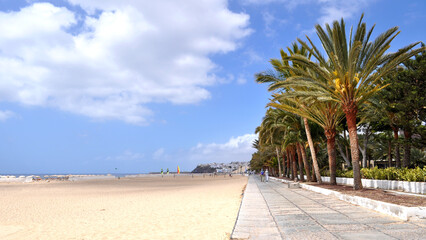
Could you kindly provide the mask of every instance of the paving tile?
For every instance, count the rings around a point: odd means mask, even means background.
[[[371,229],[371,227],[363,224],[332,224],[330,225],[322,225],[323,227],[329,231],[334,232],[340,232],[351,231],[349,232],[358,231],[362,231]]]
[[[417,225],[406,222],[393,222],[395,223],[379,224],[368,224],[368,225],[377,229],[384,230],[405,230],[412,229],[414,230],[419,228]]]
[[[231,239],[285,239],[377,239],[381,240],[394,239],[426,239],[426,220],[422,219],[414,221],[406,222],[360,207],[342,201],[331,196],[327,196],[302,189],[289,189],[287,185],[273,180],[267,183],[261,183],[258,176],[251,176],[246,188],[237,222]]]
[[[284,234],[284,238],[282,239],[297,240],[302,240],[300,239],[307,240],[330,240],[339,239],[330,233],[326,232],[307,233],[302,233],[298,232],[300,233],[290,234]]]
[[[286,220],[288,221],[277,221],[277,224],[279,228],[293,227],[304,226],[311,226],[318,225],[318,223],[312,220],[294,220],[290,221]]]
[[[359,231],[355,232],[336,232],[335,234],[340,238],[346,240],[350,240],[369,239],[390,240],[394,240],[398,238],[395,238],[378,231]]]
[[[276,215],[275,218],[277,220],[286,220],[290,221],[297,220],[309,220],[313,219],[309,216],[305,214],[287,214],[285,215]]]
[[[403,229],[387,230],[381,231],[388,235],[394,237],[398,239],[404,239],[402,240],[409,239],[417,239],[415,240],[422,239],[426,239],[426,229],[422,228],[424,229]]]
[[[388,217],[380,217],[380,215],[379,214],[374,217],[363,218],[359,218],[353,219],[360,223],[367,224],[381,224],[388,223],[403,222],[394,218]]]

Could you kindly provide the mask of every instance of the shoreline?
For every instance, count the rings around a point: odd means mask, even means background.
[[[228,177],[228,174],[224,174],[222,173],[214,175],[213,173],[179,173],[181,174],[173,173],[166,174],[154,173],[148,173],[144,174],[66,174],[35,175],[0,175],[0,183],[22,183],[41,182],[60,181],[77,181],[90,180],[109,179],[132,178],[158,177],[180,177],[184,176],[199,177],[201,176],[206,177],[222,177],[220,176]],[[231,176],[241,176],[245,174],[234,174]]]
[[[101,179],[86,181],[70,181],[42,182],[34,184],[0,184],[0,201],[2,205],[0,209],[0,239],[67,239],[229,239],[237,217],[243,188],[247,183],[247,177],[242,176],[226,177],[205,177],[201,175],[181,175],[177,177],[133,177],[117,179]]]

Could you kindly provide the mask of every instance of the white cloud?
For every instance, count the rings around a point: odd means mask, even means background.
[[[157,150],[153,153],[152,158],[156,160],[162,159],[166,157],[164,148],[161,148]]]
[[[354,17],[361,17],[361,9],[369,3],[365,0],[348,0],[344,1],[334,0],[312,0],[320,5],[318,10],[320,14],[317,19],[317,23],[324,27],[326,23],[327,24],[332,25],[334,20],[340,21],[342,17],[346,21]],[[305,29],[301,31],[301,35],[305,36],[306,35],[310,36],[312,35],[316,35],[316,29],[313,27],[309,29]]]
[[[237,79],[237,84],[243,85],[243,84],[247,83],[247,79],[245,77],[241,76]]]
[[[155,102],[169,102],[175,104],[191,104],[207,99],[211,96],[206,87],[221,83],[221,79],[215,76],[215,70],[219,68],[209,58],[212,54],[225,53],[237,49],[240,40],[252,32],[248,27],[250,17],[246,14],[231,12],[227,7],[227,0],[187,1],[90,1],[70,0],[72,4],[79,5],[90,14],[100,9],[102,14],[97,18],[88,16],[83,19],[83,26],[77,33],[70,30],[77,22],[77,16],[67,8],[55,6],[49,3],[35,3],[16,12],[0,12],[0,75],[2,79],[0,83],[0,101],[10,101],[30,105],[51,107],[97,119],[116,119],[135,124],[146,124],[153,113],[145,104]]]
[[[129,150],[125,150],[124,152],[116,156],[101,157],[97,159],[108,161],[120,162],[131,161],[141,160],[144,159],[144,154],[138,153],[133,152]]]
[[[240,0],[242,4],[247,5],[267,5],[273,3],[277,3],[281,4],[288,10],[292,10],[296,7],[300,5],[302,5],[310,2],[313,0]]]
[[[344,1],[336,0],[318,0],[319,4],[321,5],[320,10],[321,15],[318,19],[318,23],[323,25],[327,23],[331,25],[334,20],[339,20],[342,18],[346,19],[354,17],[363,7],[367,5],[368,2],[365,0],[348,0]]]
[[[276,31],[274,27],[275,26],[281,27],[281,25],[287,23],[287,20],[283,19],[280,19],[274,16],[271,12],[265,11],[262,13],[262,17],[265,25],[264,33],[265,31],[266,36],[271,37],[275,35]]]
[[[252,49],[249,49],[244,52],[244,53],[247,57],[245,60],[244,64],[246,65],[250,65],[254,63],[264,62],[264,58],[263,57],[259,55],[259,53]]]
[[[361,9],[367,5],[367,4],[372,1],[362,0],[300,0],[296,1],[290,0],[240,0],[243,4],[260,5],[267,5],[273,3],[279,4],[283,5],[286,9],[290,11],[297,7],[302,7],[307,6],[316,8],[315,10],[319,10],[319,16],[316,21],[323,26],[326,22],[330,24],[335,20],[339,20],[343,17],[345,19],[354,17],[354,15],[359,13]],[[271,35],[271,28],[268,28],[274,20],[274,16],[268,12],[264,12],[262,16],[265,22],[266,28],[266,33]],[[315,7],[319,4],[319,8]]]
[[[15,116],[15,113],[12,112],[8,110],[2,111],[0,109],[0,121],[4,121]]]
[[[226,163],[234,161],[251,161],[251,156],[256,150],[252,147],[253,141],[257,138],[257,134],[244,134],[246,135],[235,137],[231,137],[229,141],[225,143],[214,143],[204,144],[200,143],[189,151],[188,159],[198,164],[203,163],[211,163],[213,162]]]
[[[185,149],[171,150],[171,151],[164,148],[160,148],[153,152],[151,156],[147,156],[143,153],[134,152],[127,150],[117,156],[99,157],[96,159],[104,162],[119,163],[140,162],[141,166],[146,165],[146,171],[158,171],[157,169],[153,169],[151,165],[153,160],[161,164],[163,168],[169,167],[171,169],[179,165],[184,171],[191,171],[196,165],[206,163],[211,163],[215,162],[220,163],[228,163],[234,161],[240,161],[245,162],[251,160],[252,155],[256,150],[252,147],[254,140],[258,138],[257,134],[247,134],[237,137],[231,137],[227,142],[221,143],[199,143],[193,147]]]

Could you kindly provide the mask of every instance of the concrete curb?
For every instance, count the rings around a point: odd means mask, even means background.
[[[364,179],[361,179],[363,187],[369,188],[373,188],[387,190],[398,190],[403,191],[408,193],[421,194],[426,194],[426,182],[412,182],[408,181],[386,180]],[[340,177],[336,177],[337,184],[340,184],[352,186],[354,181],[353,178]],[[330,182],[330,177],[325,176],[321,176],[322,182]],[[304,175],[304,176],[306,180],[306,175]],[[300,179],[300,175],[299,176]]]
[[[384,202],[356,196],[352,196],[348,195],[335,191],[314,186],[302,183],[299,183],[302,188],[319,193],[326,195],[330,195],[335,197],[341,200],[370,209],[375,211],[395,217],[407,221],[411,218],[417,218],[426,219],[426,207],[407,207],[399,205]],[[269,177],[273,180],[287,183],[292,181],[282,179],[278,179],[273,177]]]
[[[380,189],[389,190],[401,190],[405,192],[419,194],[426,194],[426,182],[410,182],[406,181],[386,180],[363,179],[361,179],[363,187]],[[336,177],[336,182],[339,184],[349,185],[353,186],[353,178]],[[330,182],[330,177],[322,176],[321,179],[325,182]]]
[[[248,181],[245,187],[243,193],[242,191],[242,196],[240,204],[238,211],[236,221],[235,219],[234,225],[232,231],[230,235],[230,240],[238,240],[238,238],[234,238],[231,236],[234,236],[235,229],[237,225],[238,220],[240,217],[241,208],[243,203],[243,201],[245,197],[245,193],[248,183]]]

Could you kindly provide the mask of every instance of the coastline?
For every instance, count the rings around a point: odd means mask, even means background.
[[[87,181],[44,181],[39,184],[0,184],[0,200],[3,204],[0,208],[0,239],[36,239],[42,237],[46,239],[157,239],[228,239],[234,226],[241,200],[241,192],[248,179],[242,176],[226,177],[210,177],[183,175],[166,177],[150,176],[144,175],[144,177],[130,177],[118,179],[99,179]]]

